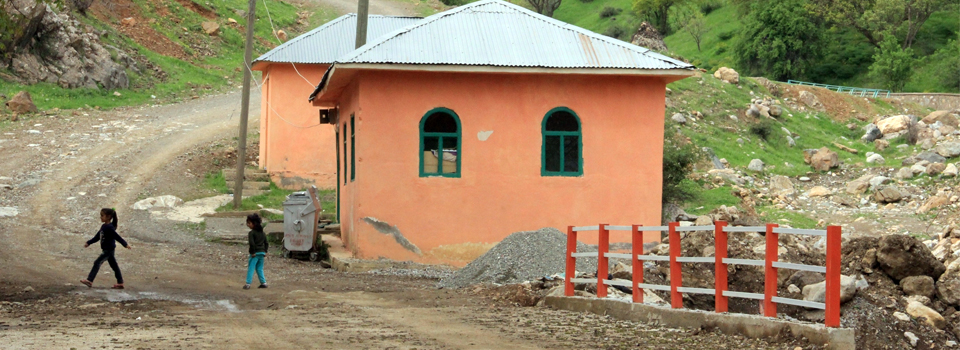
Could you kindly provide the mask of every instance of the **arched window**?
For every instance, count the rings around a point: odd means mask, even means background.
[[[579,176],[583,175],[582,160],[582,137],[579,119],[572,110],[562,107],[558,107],[548,112],[542,123],[542,161],[541,176]]]
[[[460,122],[454,111],[444,108],[437,108],[426,113],[420,122],[420,177],[436,176],[451,177],[460,177],[461,160],[460,147]]]

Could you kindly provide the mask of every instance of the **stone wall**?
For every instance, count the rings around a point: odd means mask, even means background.
[[[949,110],[960,109],[960,94],[942,93],[896,93],[894,94],[890,94],[890,99],[897,99],[916,103],[923,106],[937,110]]]

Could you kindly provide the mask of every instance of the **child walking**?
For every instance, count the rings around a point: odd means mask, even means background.
[[[254,271],[256,271],[260,284],[259,288],[268,288],[264,274],[263,267],[268,245],[265,233],[263,232],[262,219],[258,214],[254,213],[247,216],[246,225],[252,230],[248,233],[249,251],[250,256],[248,264],[248,269],[246,279],[246,283],[242,289],[250,289]]]
[[[116,275],[117,283],[111,288],[116,289],[124,289],[124,284],[121,272],[115,257],[116,242],[119,242],[124,247],[131,250],[131,247],[116,231],[118,223],[117,214],[114,209],[104,208],[100,212],[100,218],[103,224],[100,229],[94,237],[85,243],[84,249],[99,240],[102,251],[101,255],[97,258],[87,278],[80,281],[84,285],[91,287],[100,267],[104,261],[107,261]]]

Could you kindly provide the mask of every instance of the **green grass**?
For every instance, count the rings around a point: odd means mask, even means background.
[[[232,191],[227,186],[225,177],[223,175],[222,171],[214,171],[206,175],[204,179],[204,186],[217,192],[223,194],[228,194]]]
[[[762,207],[757,210],[759,215],[761,216],[761,220],[765,222],[790,225],[791,227],[808,229],[817,227],[817,220],[809,217],[802,213],[795,212],[778,209],[774,207]]]
[[[589,2],[585,2],[581,0],[567,0],[562,2],[560,6],[554,13],[554,18],[601,34],[607,33],[613,27],[620,27],[624,34],[618,38],[622,40],[629,41],[631,36],[635,33],[641,22],[632,9],[632,0],[594,0]],[[624,10],[618,15],[601,19],[600,14],[604,7],[618,8]]]
[[[243,211],[260,209],[258,205],[262,205],[264,208],[268,208],[282,210],[282,203],[285,201],[286,197],[295,191],[281,189],[275,185],[271,180],[269,190],[261,195],[253,196],[245,198],[241,201],[241,206],[237,209],[233,208],[233,204],[229,203],[217,209],[218,212],[238,210]]]
[[[741,200],[732,194],[733,190],[731,186],[722,186],[700,192],[697,198],[686,203],[689,208],[684,209],[689,213],[695,215],[701,215],[706,214],[722,205],[729,206],[739,206]]]
[[[724,6],[715,10],[705,17],[708,30],[702,35],[701,46],[702,51],[698,51],[696,43],[689,34],[679,29],[673,33],[665,37],[664,41],[669,51],[688,60],[697,67],[712,71],[722,66],[735,67],[733,52],[733,46],[741,26],[735,6]]]

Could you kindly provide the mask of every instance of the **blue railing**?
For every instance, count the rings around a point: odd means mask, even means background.
[[[889,97],[891,91],[887,90],[852,87],[824,84],[805,82],[793,80],[788,80],[786,84],[801,85],[812,86],[824,88],[842,93],[846,93],[863,97],[871,97],[875,98],[883,95],[883,97]]]

